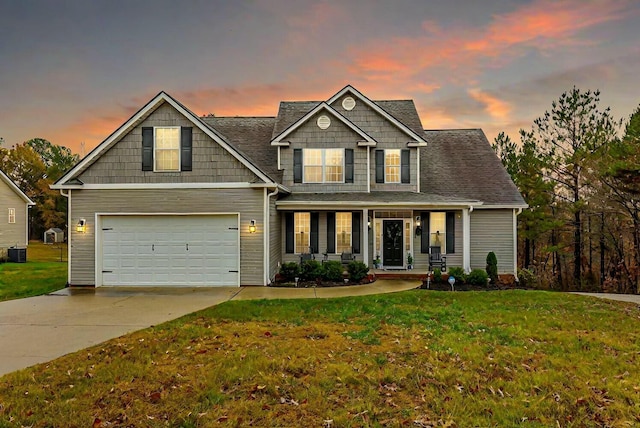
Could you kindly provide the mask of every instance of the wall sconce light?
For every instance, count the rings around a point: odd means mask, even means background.
[[[249,231],[249,233],[255,233],[256,231],[256,220],[250,220]]]
[[[421,236],[422,231],[421,222],[421,218],[420,216],[416,216],[415,220],[416,222],[415,236]]]
[[[86,219],[82,218],[80,218],[78,223],[76,227],[76,231],[80,233],[85,233],[86,231]]]
[[[370,215],[368,218],[368,223],[367,223],[369,231],[371,228],[372,219]]]

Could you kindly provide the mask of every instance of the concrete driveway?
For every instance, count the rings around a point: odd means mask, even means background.
[[[182,316],[229,300],[307,298],[323,298],[385,293],[415,288],[420,285],[418,281],[401,281],[379,280],[370,285],[331,288],[287,289],[267,287],[174,288],[132,289],[128,288],[64,289],[50,295],[0,302],[0,376],[7,373],[51,360],[125,334],[178,318]]]

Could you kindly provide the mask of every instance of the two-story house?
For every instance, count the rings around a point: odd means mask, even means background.
[[[515,273],[517,253],[516,215],[527,206],[480,129],[425,131],[412,100],[372,101],[350,85],[324,101],[281,102],[277,117],[199,117],[162,91],[53,185],[69,198],[69,285],[184,286],[269,285],[284,261],[299,261],[302,253],[326,254],[329,260],[347,252],[371,266],[377,258],[385,269],[405,269],[411,253],[415,269],[427,271],[430,248],[438,247],[447,258],[447,265],[483,269],[488,251],[496,252],[500,273]]]

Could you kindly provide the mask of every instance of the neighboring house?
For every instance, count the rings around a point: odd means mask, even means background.
[[[281,102],[277,117],[199,117],[162,91],[53,185],[69,198],[69,285],[165,286],[268,285],[284,262],[300,260],[300,253],[328,253],[328,258],[340,260],[340,253],[350,253],[371,266],[378,255],[385,269],[406,269],[408,252],[414,256],[414,269],[427,271],[430,246],[438,246],[447,257],[447,265],[483,269],[488,251],[496,252],[500,273],[516,273],[516,215],[527,206],[480,129],[425,131],[412,100],[373,101],[349,85],[325,101]]]
[[[28,214],[29,206],[35,205],[4,172],[0,170],[0,254],[5,253],[1,250],[11,247],[26,247],[28,244],[28,232],[29,228],[28,219]]]

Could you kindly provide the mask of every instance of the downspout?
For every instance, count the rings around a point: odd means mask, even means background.
[[[263,256],[264,263],[263,272],[264,270],[263,281],[263,285],[268,286],[270,283],[270,257],[269,246],[270,226],[270,205],[269,201],[271,197],[276,196],[279,192],[279,188],[276,186],[274,191],[266,195],[265,201],[264,214],[264,227],[263,250],[264,258]],[[265,187],[265,193],[267,190]]]
[[[513,219],[513,237],[514,241],[513,246],[514,268],[514,272],[515,282],[519,282],[518,276],[517,263],[517,256],[518,258],[517,247],[518,242],[517,233],[517,216],[524,210],[521,208],[512,210],[514,214]]]
[[[70,225],[72,223],[68,220],[71,218],[71,190],[69,189],[66,195],[64,189],[60,189],[60,194],[64,197],[66,197],[68,201],[67,224],[67,248],[68,246],[67,263],[68,267],[67,271],[67,286],[70,286],[71,272],[71,231],[72,229]]]

